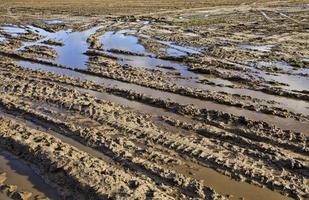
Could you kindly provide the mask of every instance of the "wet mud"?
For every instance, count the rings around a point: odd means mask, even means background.
[[[308,7],[286,2],[281,4],[263,3],[255,5],[226,6],[193,10],[180,10],[168,14],[158,12],[150,17],[145,15],[119,16],[76,16],[69,20],[63,15],[51,15],[45,18],[35,16],[0,24],[0,199],[210,199],[308,199],[309,135],[309,111],[308,38],[306,24]]]

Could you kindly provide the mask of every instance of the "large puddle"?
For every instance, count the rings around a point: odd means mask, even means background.
[[[118,63],[124,65],[126,64],[135,67],[141,67],[160,70],[165,71],[169,71],[162,68],[157,67],[159,66],[164,66],[171,67],[178,71],[185,77],[197,77],[196,73],[189,72],[184,64],[156,58],[154,54],[147,52],[144,46],[139,43],[139,37],[135,35],[130,35],[137,32],[134,30],[125,29],[120,31],[112,32],[108,32],[98,38],[103,45],[103,50],[107,53],[116,57],[120,59]],[[169,52],[170,56],[176,57],[191,54],[201,53],[197,50],[192,49],[189,47],[183,47],[175,45],[171,42],[167,42],[156,40],[156,42],[167,45],[168,48],[161,50]],[[145,56],[135,56],[124,54],[115,53],[107,52],[113,49],[120,50],[141,54]],[[149,36],[142,36],[149,38]]]
[[[97,26],[85,31],[79,32],[74,32],[71,30],[63,30],[55,32],[49,32],[37,27],[32,26],[28,26],[24,29],[32,31],[44,37],[43,39],[33,42],[26,42],[17,50],[22,50],[27,47],[34,45],[43,45],[42,43],[43,42],[51,39],[62,42],[65,45],[61,46],[51,46],[56,52],[57,52],[58,56],[55,60],[51,60],[54,62],[61,65],[68,66],[72,68],[86,69],[87,68],[86,64],[88,60],[88,55],[87,57],[84,53],[88,50],[89,46],[87,42],[87,38],[101,28],[101,26]],[[44,45],[49,46],[45,44]]]

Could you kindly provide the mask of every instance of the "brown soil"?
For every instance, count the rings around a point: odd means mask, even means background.
[[[149,1],[146,6],[142,1],[119,2],[105,1],[86,3],[82,1],[41,2],[33,1],[27,3],[15,0],[1,5],[0,24],[0,199],[219,199],[308,199],[309,136],[308,41],[308,6],[301,1],[284,2],[260,1],[254,2],[228,1]]]

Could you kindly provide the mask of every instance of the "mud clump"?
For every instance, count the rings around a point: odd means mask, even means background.
[[[41,42],[48,45],[60,46],[62,46],[65,45],[61,42],[53,39],[48,39],[48,40]]]
[[[32,54],[32,56],[40,58],[51,58],[53,59],[57,57],[58,55],[56,51],[51,48],[50,48],[46,46],[39,46],[35,45],[33,46],[28,46],[23,49],[23,52],[27,54]]]

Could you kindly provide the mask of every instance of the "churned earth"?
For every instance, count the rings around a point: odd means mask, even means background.
[[[117,2],[111,1],[88,3],[68,0],[51,3],[32,1],[28,4],[23,1],[4,2],[0,8],[0,199],[44,200],[49,199],[248,199],[309,199],[309,39],[309,4],[304,1],[230,1],[149,1],[146,6],[144,1]]]

